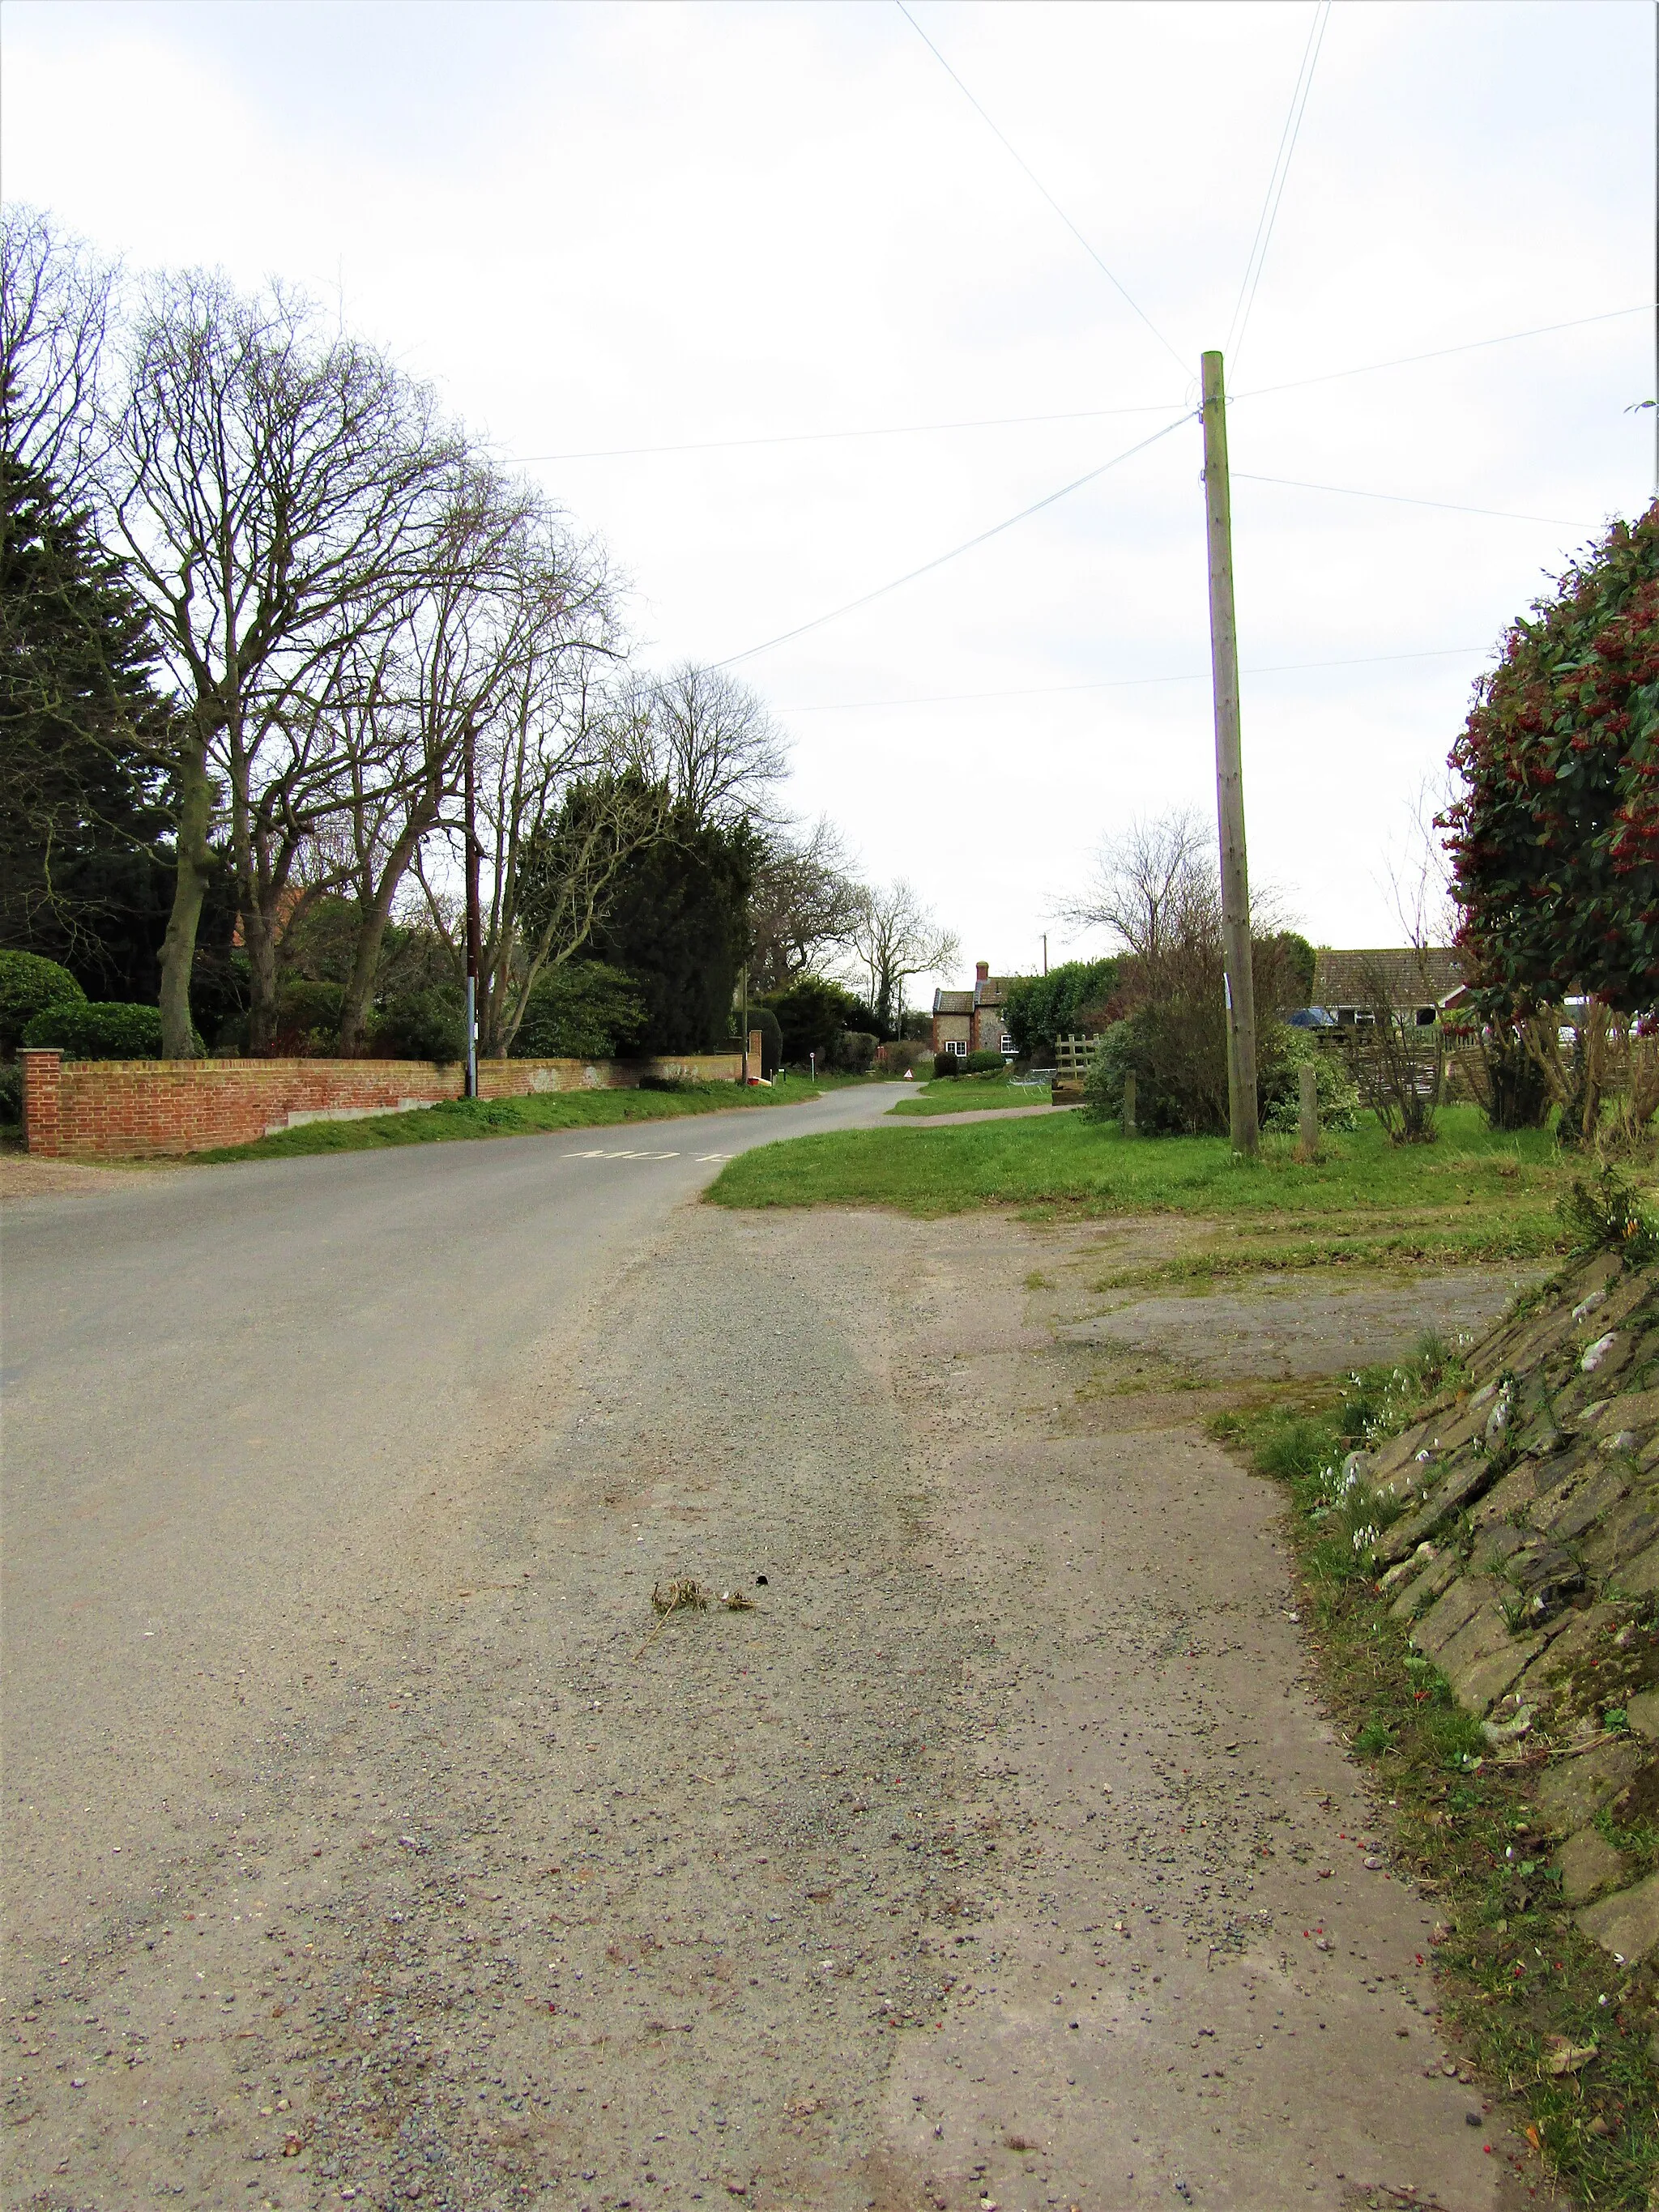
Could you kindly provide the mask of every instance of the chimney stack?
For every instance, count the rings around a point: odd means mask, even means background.
[[[981,985],[988,981],[989,973],[988,961],[981,960],[976,963],[976,981]]]

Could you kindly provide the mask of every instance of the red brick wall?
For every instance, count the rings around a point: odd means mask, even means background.
[[[354,1116],[440,1103],[462,1095],[463,1070],[418,1061],[331,1060],[320,1059],[62,1063],[58,1054],[42,1051],[24,1054],[24,1137],[31,1153],[88,1158],[166,1157],[247,1142],[299,1121]],[[486,1100],[576,1088],[636,1087],[643,1073],[673,1073],[708,1079],[738,1079],[739,1056],[728,1054],[647,1064],[563,1060],[481,1061],[479,1089]]]
[[[58,1073],[61,1054],[54,1049],[25,1048],[19,1053],[22,1066],[22,1125],[26,1149],[52,1156],[61,1151],[60,1100]]]

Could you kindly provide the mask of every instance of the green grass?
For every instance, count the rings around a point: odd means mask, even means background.
[[[858,1073],[820,1069],[815,1078],[810,1078],[805,1066],[791,1066],[783,1075],[782,1081],[785,1091],[796,1090],[810,1094],[815,1082],[817,1091],[836,1091],[892,1083],[899,1079],[882,1069],[874,1069]]]
[[[926,1083],[889,1110],[892,1116],[927,1115],[1050,1103],[1048,1088],[1015,1087],[1006,1073],[986,1076],[937,1079]]]
[[[581,1090],[493,1101],[454,1101],[428,1109],[369,1116],[356,1121],[307,1122],[244,1145],[191,1153],[182,1164],[252,1161],[461,1140],[471,1140],[651,1121],[726,1110],[749,1110],[809,1102],[820,1093],[804,1080],[776,1091],[722,1083],[686,1091]]]
[[[1124,1139],[1115,1127],[1074,1114],[950,1129],[882,1128],[810,1136],[750,1152],[725,1167],[708,1196],[734,1208],[848,1205],[889,1206],[927,1218],[995,1205],[1040,1218],[1174,1213],[1202,1216],[1218,1224],[1210,1249],[1164,1262],[1160,1273],[1196,1279],[1259,1267],[1525,1259],[1564,1249],[1554,1202],[1571,1178],[1547,1133],[1492,1134],[1473,1107],[1444,1111],[1440,1141],[1433,1146],[1392,1146],[1374,1121],[1353,1134],[1328,1137],[1320,1161],[1299,1165],[1291,1138],[1266,1138],[1258,1164],[1240,1162],[1223,1139]]]
[[[1346,1493],[1334,1474],[1348,1449],[1407,1423],[1436,1391],[1457,1380],[1442,1347],[1429,1346],[1417,1363],[1362,1376],[1335,1401],[1290,1400],[1244,1416],[1219,1415],[1211,1431],[1286,1486],[1306,1622],[1328,1703],[1371,1778],[1378,1818],[1393,1827],[1393,1852],[1433,1898],[1442,1926],[1434,1960],[1451,2041],[1486,2081],[1524,2102],[1528,2136],[1581,2203],[1641,2212],[1659,2175],[1659,2081],[1650,2051],[1659,1972],[1622,1968],[1575,1927],[1551,1868],[1555,1850],[1535,1820],[1535,1768],[1500,1765],[1437,1668],[1413,1651],[1374,1588],[1368,1553],[1354,1548],[1354,1529],[1376,1514],[1375,1501]],[[1552,2038],[1596,2051],[1577,2073],[1550,2074]],[[1653,1838],[1621,1830],[1613,1839],[1641,1862]]]

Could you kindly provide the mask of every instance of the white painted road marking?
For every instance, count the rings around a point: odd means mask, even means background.
[[[616,1151],[598,1149],[566,1153],[566,1158],[593,1159],[669,1160],[681,1156],[677,1151],[664,1152]]]

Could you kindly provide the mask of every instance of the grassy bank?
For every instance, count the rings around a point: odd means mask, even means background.
[[[1659,2081],[1649,2036],[1657,1978],[1650,1968],[1633,1972],[1578,1930],[1561,1901],[1553,1851],[1536,1818],[1536,1765],[1497,1764],[1477,1723],[1458,1706],[1439,1672],[1409,1648],[1403,1626],[1389,1619],[1328,1474],[1354,1445],[1404,1424],[1432,1392],[1457,1379],[1435,1349],[1408,1368],[1364,1375],[1338,1398],[1290,1400],[1252,1416],[1220,1416],[1212,1428],[1261,1472],[1285,1483],[1308,1630],[1328,1704],[1373,1780],[1376,1820],[1392,1827],[1391,1856],[1411,1869],[1438,1914],[1434,1958],[1450,2044],[1486,2081],[1525,2102],[1528,2137],[1583,2204],[1643,2212],[1659,2182]]]
[[[1207,1247],[1164,1261],[1156,1272],[1167,1279],[1199,1280],[1267,1267],[1525,1260],[1562,1249],[1554,1202],[1571,1178],[1547,1133],[1494,1135],[1472,1107],[1444,1112],[1438,1144],[1394,1147],[1374,1121],[1352,1134],[1329,1137],[1318,1163],[1298,1164],[1290,1138],[1267,1138],[1258,1164],[1239,1162],[1224,1139],[1124,1139],[1115,1127],[1074,1115],[910,1131],[898,1127],[811,1136],[751,1152],[726,1165],[708,1194],[716,1202],[739,1207],[874,1204],[928,1218],[1000,1204],[1038,1218],[1172,1212],[1205,1217],[1216,1225]]]
[[[937,1079],[922,1085],[889,1110],[895,1116],[920,1116],[1050,1103],[1049,1088],[1016,1087],[1004,1073],[988,1076]]]
[[[242,1145],[189,1154],[182,1164],[251,1161],[545,1133],[652,1121],[726,1110],[751,1110],[806,1102],[821,1095],[811,1085],[801,1081],[776,1091],[720,1083],[675,1091],[606,1090],[564,1091],[494,1101],[458,1100],[428,1109],[368,1116],[356,1121],[307,1122]]]

